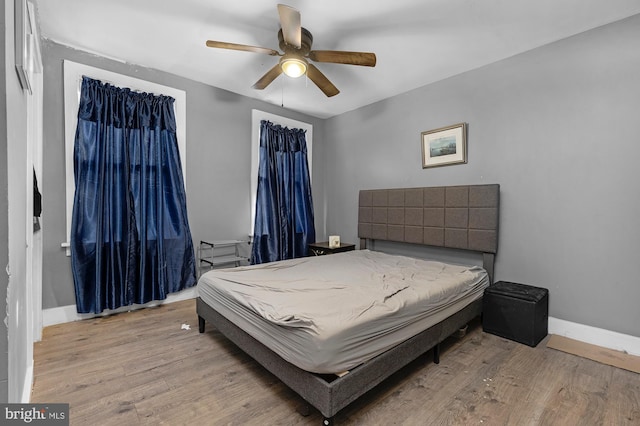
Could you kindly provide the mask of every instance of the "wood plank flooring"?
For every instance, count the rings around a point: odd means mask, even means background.
[[[296,412],[303,404],[300,398],[227,340],[208,323],[206,334],[198,333],[194,299],[112,316],[47,327],[35,348],[34,383],[31,402],[70,403],[70,425],[320,425],[323,417],[314,409],[306,418]],[[440,365],[433,365],[431,352],[417,360],[336,415],[335,424],[341,425],[640,425],[640,375],[545,347],[545,340],[534,349],[484,332],[478,322],[470,325],[466,337],[448,339],[443,345]],[[191,330],[182,330],[182,324],[190,324]]]

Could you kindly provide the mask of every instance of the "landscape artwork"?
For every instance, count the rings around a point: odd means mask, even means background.
[[[447,155],[456,154],[456,138],[453,136],[449,136],[445,137],[439,138],[430,142],[430,157],[438,157],[443,155]]]
[[[465,122],[453,125],[439,128],[421,133],[421,137],[423,168],[457,164],[463,164],[467,162],[466,148],[467,146],[467,126]]]

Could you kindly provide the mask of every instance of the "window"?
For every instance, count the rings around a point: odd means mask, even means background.
[[[66,181],[66,231],[67,241],[61,244],[67,248],[67,256],[71,256],[69,246],[75,187],[74,176],[74,160],[73,156],[79,99],[83,75],[120,87],[125,87],[137,91],[160,94],[172,97],[176,100],[174,104],[177,128],[176,130],[184,181],[186,187],[186,91],[180,90],[86,65],[64,60],[64,92],[65,114],[65,159]]]
[[[260,124],[262,120],[267,120],[285,127],[302,129],[306,130],[307,153],[310,177],[312,183],[312,154],[313,126],[310,124],[254,109],[252,112],[252,128],[251,155],[251,189],[250,206],[251,210],[250,221],[251,219],[249,237],[253,236],[255,222],[257,185],[258,181],[259,154],[260,140]]]

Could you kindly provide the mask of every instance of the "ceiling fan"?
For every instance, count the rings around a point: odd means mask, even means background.
[[[289,6],[277,4],[281,28],[278,32],[279,47],[284,53],[272,49],[247,45],[208,40],[205,44],[209,47],[261,53],[273,56],[280,56],[279,63],[274,66],[252,86],[256,89],[264,89],[282,73],[294,78],[306,74],[308,78],[316,84],[325,95],[329,97],[337,95],[339,91],[323,73],[308,61],[345,64],[374,67],[376,63],[375,53],[326,50],[311,50],[313,39],[312,34],[306,29],[301,26],[300,12]]]

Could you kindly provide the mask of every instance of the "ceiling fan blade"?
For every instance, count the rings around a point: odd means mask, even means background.
[[[205,43],[208,47],[244,51],[259,53],[267,54],[273,56],[279,55],[278,51],[272,49],[253,46],[247,45],[215,41],[209,40]]]
[[[362,52],[337,51],[329,50],[313,50],[315,51],[310,51],[308,57],[312,60],[318,62],[324,62],[355,65],[375,67],[376,63],[376,56],[374,53]]]
[[[312,80],[328,98],[336,95],[340,92],[319,69],[312,64],[308,64],[307,74],[308,78]]]
[[[264,89],[272,82],[282,73],[282,69],[280,65],[281,64],[277,64],[273,67],[255,83],[252,87],[255,89],[261,90]]]
[[[301,46],[301,19],[299,11],[289,6],[281,4],[278,4],[278,11],[280,18],[280,22],[283,34],[283,38],[288,45],[293,46],[299,49]]]

